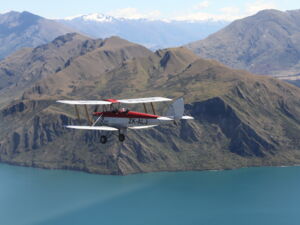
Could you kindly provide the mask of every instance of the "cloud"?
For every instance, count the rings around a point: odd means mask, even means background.
[[[259,11],[266,9],[278,9],[278,7],[273,3],[262,0],[257,0],[251,3],[244,4],[246,5],[240,7],[234,6],[229,6],[222,8],[219,9],[219,13],[194,12],[185,13],[179,16],[177,16],[173,18],[174,20],[183,21],[187,20],[190,21],[203,21],[207,20],[218,21],[222,20],[223,21],[231,21],[249,16],[255,14]],[[198,4],[199,8],[198,9],[205,7],[203,6],[207,6],[211,3],[209,1],[205,1]]]
[[[153,11],[145,13],[140,12],[138,9],[129,7],[127,8],[118,9],[108,12],[107,14],[116,18],[135,19],[148,19],[152,20],[159,19],[161,15],[161,12],[158,10]]]
[[[208,21],[206,20],[218,21],[222,20],[223,21],[231,21],[240,18],[240,17],[236,15],[240,12],[239,8],[235,7],[228,7],[220,9],[220,13],[210,13],[203,11],[203,9],[207,9],[211,4],[211,0],[205,0],[194,6],[193,9],[188,12],[183,13],[180,15],[173,17],[172,20],[183,21]],[[201,10],[200,12],[198,11]]]
[[[204,0],[206,1],[203,1],[196,5],[194,7],[195,10],[199,10],[209,7],[210,3],[208,0]]]
[[[203,0],[193,7],[192,5],[187,11],[173,12],[173,16],[169,15],[168,17],[162,15],[161,11],[157,10],[145,12],[140,10],[136,8],[130,7],[117,9],[106,13],[105,15],[111,16],[116,18],[133,19],[131,20],[137,19],[160,20],[167,22],[174,20],[179,21],[205,21],[209,20],[214,21],[231,21],[249,16],[254,14],[261,10],[274,8],[273,9],[279,8],[275,4],[270,2],[272,0],[252,0],[252,3],[244,3],[244,5],[229,5],[225,7],[217,9],[214,9],[214,11],[208,11],[214,2],[213,0]]]
[[[0,14],[5,14],[9,12],[11,12],[11,10],[3,10],[1,11],[0,9]]]
[[[241,16],[226,14],[212,14],[203,12],[199,12],[197,13],[193,13],[185,15],[175,17],[174,20],[181,21],[205,21],[209,20],[216,21],[232,21],[241,18]]]
[[[255,14],[260,11],[262,10],[269,9],[277,9],[278,7],[277,8],[276,4],[270,2],[266,2],[261,0],[258,0],[250,4],[249,2],[246,6],[246,10],[245,11],[246,15],[251,15]]]
[[[63,18],[66,20],[72,20],[86,15],[82,14],[78,14],[74,16],[70,16]],[[54,19],[55,19],[55,18],[54,17]]]
[[[241,10],[240,9],[240,8],[233,6],[228,6],[230,7],[225,7],[220,9],[219,11],[225,15],[239,15]]]

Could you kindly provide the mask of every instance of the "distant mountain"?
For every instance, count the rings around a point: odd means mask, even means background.
[[[211,35],[207,38],[190,44],[186,46],[200,56],[207,58],[215,59],[233,68],[244,69],[257,74],[264,74],[282,77],[296,75],[300,75],[300,10],[296,10],[283,12],[276,10],[263,10],[252,16],[239,20],[233,22],[221,30]]]
[[[47,168],[55,168],[81,170],[95,173],[114,174],[126,174],[139,172],[217,169],[225,169],[249,166],[272,165],[291,165],[300,163],[300,101],[300,89],[276,79],[253,75],[243,71],[231,69],[215,61],[200,58],[185,48],[170,48],[153,52],[141,46],[116,37],[108,38],[104,40],[95,40],[76,34],[70,34],[59,37],[49,44],[17,53],[12,57],[7,58],[0,66],[2,83],[8,84],[1,89],[7,93],[6,101],[0,103],[0,161],[20,165]],[[74,115],[73,108],[55,103],[56,99],[90,99],[143,97],[162,96],[176,98],[181,96],[185,98],[187,112],[196,118],[192,121],[184,121],[176,125],[162,126],[144,131],[128,131],[125,143],[119,143],[113,135],[109,137],[109,141],[105,146],[99,143],[99,132],[69,130],[63,127],[67,124],[78,124]],[[163,111],[163,105],[158,103],[157,110]]]
[[[71,32],[74,32],[74,30],[52,20],[49,20],[33,14],[29,12],[16,12],[12,11],[4,14],[0,14],[0,59],[5,57],[14,52],[24,47],[34,47],[43,44],[47,43],[53,40],[57,36]]]
[[[207,37],[210,34],[217,31],[229,23],[228,22],[222,21],[196,21],[192,22],[188,21],[168,21],[141,19],[132,19],[116,18],[102,14],[90,14],[81,16],[64,19],[58,21],[83,33],[92,37],[99,38],[105,38],[111,36],[119,36],[126,39],[143,45],[151,49],[165,48],[167,47],[178,46]]]

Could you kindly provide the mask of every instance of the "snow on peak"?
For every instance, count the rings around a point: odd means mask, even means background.
[[[66,19],[64,20],[68,20],[81,19],[85,21],[89,21],[102,22],[112,22],[114,18],[113,17],[98,13],[94,13],[90,14],[84,15],[79,15],[71,17],[64,18]]]
[[[83,20],[88,21],[106,22],[112,22],[113,18],[114,17],[103,15],[105,14],[94,13],[92,14],[90,14],[83,16]]]

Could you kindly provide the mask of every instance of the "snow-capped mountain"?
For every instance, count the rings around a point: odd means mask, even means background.
[[[75,16],[66,18],[58,21],[89,36],[96,38],[105,38],[111,36],[119,36],[133,42],[139,43],[149,48],[154,49],[178,46],[204,38],[222,28],[229,23],[225,21],[214,21],[210,20],[204,21],[186,21],[164,20],[156,20],[143,18],[133,19],[119,17],[115,17],[108,15],[94,13],[92,14]]]
[[[116,19],[114,17],[98,13],[91,13],[93,14],[84,15],[80,15],[72,17],[66,17],[65,19],[66,21],[79,20],[87,21],[102,22],[112,22]]]

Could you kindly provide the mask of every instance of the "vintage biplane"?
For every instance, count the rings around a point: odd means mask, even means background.
[[[81,121],[78,105],[83,105],[87,121],[89,122],[89,126],[75,125],[68,125],[67,128],[87,130],[96,130],[106,132],[118,132],[119,141],[123,142],[125,139],[125,133],[129,128],[134,130],[151,128],[163,124],[177,121],[182,119],[186,120],[189,119],[193,119],[193,117],[184,115],[184,103],[183,98],[179,98],[170,105],[166,116],[160,116],[156,114],[155,108],[153,103],[172,101],[172,99],[161,97],[152,97],[148,98],[126,99],[118,100],[114,99],[98,100],[60,100],[56,102],[61,103],[74,105],[76,115],[79,121]],[[124,104],[142,104],[145,112],[140,112],[132,111],[122,106]],[[104,145],[107,141],[107,135],[103,134],[100,137],[100,142]],[[87,106],[92,106],[96,106],[91,116],[89,115]],[[151,107],[149,111],[149,103]]]

